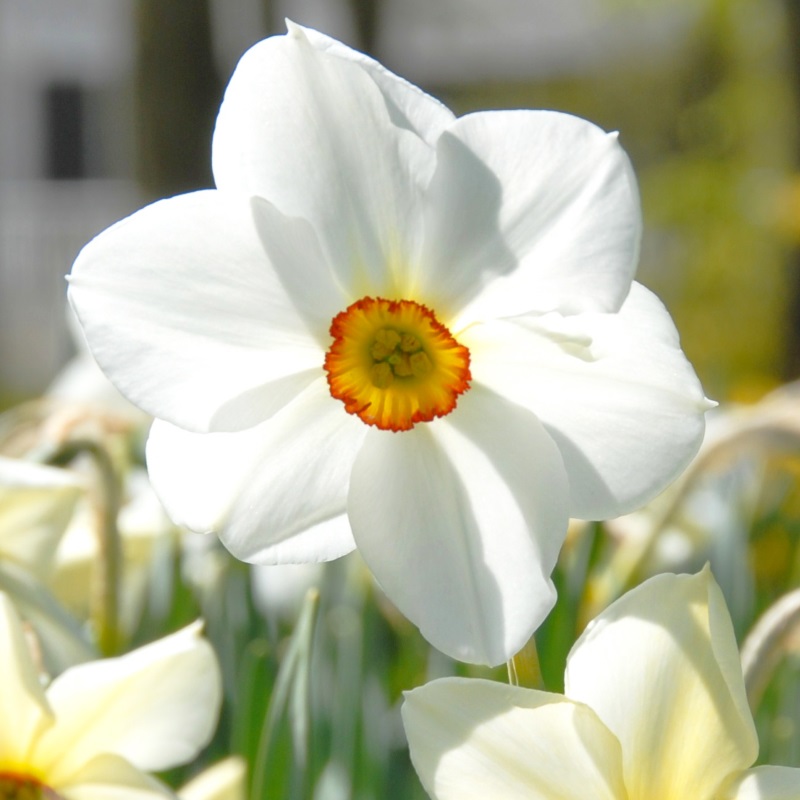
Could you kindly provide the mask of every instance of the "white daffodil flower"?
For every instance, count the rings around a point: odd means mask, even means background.
[[[570,518],[610,518],[640,506],[679,474],[701,443],[708,404],[662,303],[633,280],[642,225],[635,176],[617,137],[571,115],[545,111],[493,111],[457,118],[443,105],[372,60],[323,35],[291,24],[288,34],[263,40],[243,56],[227,88],[213,137],[213,167],[217,188],[154,203],[101,234],[81,251],[71,274],[70,296],[97,362],[126,396],[155,417],[146,452],[153,484],[176,522],[198,532],[216,531],[233,554],[246,561],[271,564],[330,560],[357,548],[388,596],[436,647],[459,659],[497,665],[521,648],[555,602],[551,574]]]
[[[8,598],[0,593],[0,673],[3,677],[0,693],[0,798],[16,800],[98,800],[112,797],[116,800],[141,800],[174,796],[168,789],[143,771],[160,771],[190,761],[209,740],[215,728],[221,697],[221,680],[216,658],[209,644],[202,638],[197,624],[120,657],[85,663],[66,670],[43,690],[19,620]]]
[[[758,754],[758,741],[748,705],[732,623],[720,589],[707,568],[697,575],[661,575],[650,579],[615,602],[591,623],[568,655],[564,696],[482,680],[440,679],[406,694],[402,715],[414,764],[427,792],[436,800],[500,798],[507,800],[676,800],[800,800],[800,769],[766,766],[750,768]]]

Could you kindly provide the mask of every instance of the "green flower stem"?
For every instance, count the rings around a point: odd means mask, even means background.
[[[274,685],[259,743],[253,772],[250,796],[254,798],[266,797],[271,756],[280,720],[287,714],[291,728],[294,763],[300,780],[306,779],[309,758],[310,716],[310,667],[319,601],[319,590],[308,589],[301,613],[285,654]],[[307,796],[305,787],[298,787],[297,796]]]
[[[544,689],[544,684],[535,639],[533,635],[523,648],[507,662],[509,684],[534,689]]]
[[[66,466],[82,455],[88,456],[94,464],[98,478],[94,495],[94,506],[99,546],[99,569],[92,600],[92,616],[96,632],[98,649],[105,656],[116,654],[120,648],[119,607],[121,568],[121,545],[117,522],[120,504],[120,491],[119,480],[112,461],[106,449],[96,442],[88,439],[79,439],[64,443],[46,459],[49,464],[56,466]]]

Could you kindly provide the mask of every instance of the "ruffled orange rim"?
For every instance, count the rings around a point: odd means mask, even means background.
[[[333,342],[326,355],[324,364],[331,395],[343,402],[347,412],[356,415],[367,424],[395,432],[410,430],[414,425],[447,415],[455,408],[458,396],[470,388],[470,351],[458,342],[428,307],[410,300],[389,300],[382,298],[363,297],[335,316],[330,329]]]

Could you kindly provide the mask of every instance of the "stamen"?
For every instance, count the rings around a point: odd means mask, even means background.
[[[470,358],[468,349],[458,343],[449,331],[426,306],[408,300],[392,301],[381,298],[364,297],[333,318],[331,331],[334,341],[326,356],[324,364],[332,396],[342,401],[347,412],[357,415],[366,423],[382,429],[396,431],[409,430],[418,422],[424,422],[447,414],[455,407],[458,396],[469,388],[471,377],[469,369]]]

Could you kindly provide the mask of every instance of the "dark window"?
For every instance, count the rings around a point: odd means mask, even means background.
[[[83,89],[77,84],[62,83],[49,86],[45,93],[45,177],[51,179],[78,179],[87,177],[85,150],[85,98]]]

